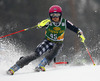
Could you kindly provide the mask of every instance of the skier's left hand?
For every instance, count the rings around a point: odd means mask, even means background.
[[[50,22],[50,19],[46,19],[44,20],[39,23],[38,24],[38,28],[41,28],[45,26],[50,24],[51,20]]]
[[[80,29],[78,32],[78,37],[82,40],[80,41],[84,43],[85,42],[85,38],[82,31]]]

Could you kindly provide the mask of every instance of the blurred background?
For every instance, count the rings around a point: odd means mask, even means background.
[[[40,0],[42,1],[38,0],[0,0],[0,36],[1,36],[18,31],[26,28],[31,27],[35,25],[39,22],[49,17],[48,12],[48,11],[51,6],[56,4],[57,5],[61,6],[63,10],[63,17],[71,21],[74,25],[78,27],[83,31],[86,38],[86,43],[90,51],[91,55],[95,58],[99,60],[100,56],[100,26],[100,20],[99,22],[100,16],[100,0]],[[20,48],[18,49],[21,49],[27,52],[27,53],[34,52],[35,49],[38,44],[42,42],[45,36],[45,28],[43,29],[39,29],[41,30],[34,29],[24,32],[19,33],[11,36],[0,39],[0,41],[4,41],[8,40],[15,45],[20,45]],[[65,36],[63,52],[59,55],[67,55],[68,58],[74,56],[75,56],[74,59],[76,58],[77,60],[76,56],[78,53],[78,57],[81,53],[81,57],[84,53],[85,54],[88,56],[87,52],[83,53],[85,50],[85,49],[82,43],[80,43],[80,41],[76,34],[69,30],[67,30]],[[85,56],[86,55],[82,56],[85,57]]]

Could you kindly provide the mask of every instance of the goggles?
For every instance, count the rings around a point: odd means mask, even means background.
[[[59,13],[51,13],[50,15],[52,18],[57,17],[57,18],[61,16],[61,14]]]

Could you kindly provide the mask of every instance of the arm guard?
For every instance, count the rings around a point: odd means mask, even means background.
[[[37,27],[38,25],[38,28],[41,28],[45,26],[50,24],[51,21],[48,19],[46,19],[44,20],[39,23],[38,23]]]

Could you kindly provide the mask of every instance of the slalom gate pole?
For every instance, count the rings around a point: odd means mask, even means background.
[[[68,62],[57,62],[54,64],[68,64]]]
[[[27,28],[16,32],[8,34],[8,35],[1,36],[0,38],[3,38],[14,34],[18,33],[29,30],[30,29],[36,28],[38,26],[36,25],[33,27]]]
[[[86,50],[88,53],[91,59],[91,62],[92,60],[94,67],[96,65],[93,60],[91,55],[84,41],[83,43],[84,45]]]

